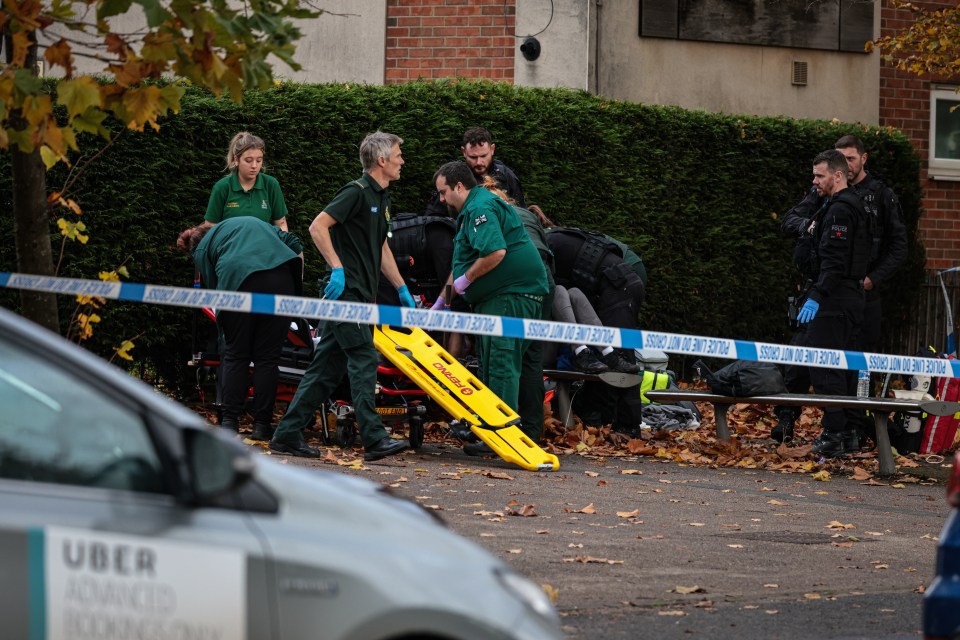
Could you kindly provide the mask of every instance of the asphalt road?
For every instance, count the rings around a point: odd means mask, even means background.
[[[360,452],[330,448],[327,461],[287,460],[291,464],[334,468],[393,486],[397,491],[438,512],[454,530],[480,544],[553,593],[569,638],[878,638],[921,638],[921,594],[933,576],[937,536],[948,512],[942,482],[916,481],[873,484],[834,474],[828,482],[803,474],[685,466],[648,457],[598,458],[565,456],[557,473],[530,473],[500,460],[468,457],[452,444],[427,444],[423,449],[378,462],[347,466]]]

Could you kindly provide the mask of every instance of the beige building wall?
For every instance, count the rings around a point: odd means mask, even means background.
[[[515,84],[536,87],[565,87],[591,91],[595,85],[593,57],[596,11],[595,0],[518,0],[516,10],[516,45],[514,67]],[[520,50],[526,36],[534,35],[541,45],[541,56],[535,61],[526,60]],[[553,7],[553,14],[551,19],[551,3]]]
[[[293,71],[283,62],[275,61],[274,74],[277,79],[314,83],[337,82],[352,82],[370,84],[383,84],[385,75],[386,19],[386,0],[325,0],[315,4],[328,12],[315,19],[297,22],[304,35],[297,43],[296,61],[303,67],[300,71]]]
[[[516,52],[516,84],[545,87],[562,86],[585,89],[610,98],[732,114],[787,115],[799,118],[838,119],[876,125],[879,121],[879,55],[687,41],[639,37],[639,2],[604,0],[553,0],[555,17],[546,31],[537,36],[542,46],[541,58],[531,63]],[[547,24],[550,0],[524,0],[517,9],[517,35],[531,33]],[[807,86],[792,85],[794,60],[807,62]],[[875,13],[875,33],[879,33],[879,9]]]
[[[297,43],[296,59],[303,68],[299,71],[294,71],[278,58],[272,57],[268,60],[273,66],[275,79],[314,83],[333,82],[351,82],[373,84],[382,84],[384,79],[386,34],[386,0],[324,0],[318,4],[327,12],[315,19],[296,21],[304,36]],[[115,32],[132,32],[142,27],[146,21],[139,7],[134,4],[130,11],[110,21]],[[101,73],[106,64],[78,56],[76,60],[79,73]],[[41,38],[41,58],[43,46],[54,43],[55,30],[51,30],[51,37]],[[44,70],[47,74],[62,75],[62,70]]]

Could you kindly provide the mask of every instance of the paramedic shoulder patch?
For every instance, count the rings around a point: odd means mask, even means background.
[[[830,229],[830,235],[836,239],[845,240],[847,239],[848,229],[847,225],[832,225]]]
[[[474,219],[474,226],[476,227],[487,222],[487,218],[486,214],[482,214]]]

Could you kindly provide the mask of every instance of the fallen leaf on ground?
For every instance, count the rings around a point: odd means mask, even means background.
[[[666,611],[658,611],[658,615],[663,616],[675,616],[680,617],[688,615],[687,613],[682,611],[676,610],[670,610]]]
[[[590,556],[577,556],[573,558],[564,558],[564,562],[573,563],[571,562],[584,563],[582,564],[593,563],[616,565],[623,564],[623,560],[610,560],[606,558],[598,558]]]
[[[856,526],[852,524],[844,524],[837,521],[831,521],[825,528],[836,530],[856,529]]]
[[[689,586],[681,586],[679,585],[668,591],[680,594],[705,593],[705,589],[697,585]]]
[[[815,473],[810,476],[815,480],[820,481],[827,482],[831,480],[831,475],[827,470],[822,470]]]
[[[624,518],[630,518],[637,517],[640,513],[640,509],[636,509],[629,512],[616,512],[616,516]]]
[[[515,478],[506,473],[502,472],[492,472],[488,471],[481,474],[482,476],[497,479],[514,480]]]
[[[564,509],[564,512],[569,513],[595,514],[596,510],[592,502],[582,509],[576,510]]]
[[[857,480],[866,480],[870,479],[874,476],[864,469],[860,467],[855,467],[852,475],[852,479]]]
[[[547,584],[542,584],[541,587],[547,595],[553,604],[556,604],[559,596],[559,590],[551,585]]]
[[[508,505],[506,508],[506,515],[510,516],[533,517],[537,516],[533,505],[512,506]]]

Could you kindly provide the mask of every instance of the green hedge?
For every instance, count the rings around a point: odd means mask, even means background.
[[[186,93],[181,114],[162,120],[160,132],[124,132],[81,178],[76,190],[90,234],[89,244],[67,244],[62,276],[90,277],[127,259],[132,281],[187,286],[192,282],[191,259],[172,248],[178,231],[201,221],[211,186],[221,175],[227,144],[234,133],[247,128],[267,141],[267,170],[278,178],[290,209],[289,226],[306,240],[308,225],[342,183],[359,176],[358,144],[364,135],[379,128],[403,136],[405,165],[401,180],[391,188],[397,211],[422,211],[436,167],[459,154],[460,137],[467,125],[487,126],[495,135],[498,156],[520,175],[528,203],[538,203],[557,223],[595,228],[629,243],[643,258],[651,275],[640,326],[672,332],[768,341],[786,340],[784,298],[798,279],[791,264],[792,242],[779,236],[779,215],[801,198],[810,184],[812,158],[842,135],[853,132],[865,140],[870,154],[869,168],[886,176],[901,198],[910,236],[910,260],[892,289],[889,317],[899,323],[906,317],[923,272],[924,252],[916,237],[920,201],[918,157],[906,137],[895,131],[845,123],[723,115],[614,101],[571,90],[522,88],[504,84],[440,81],[389,86],[280,84],[270,91],[247,94],[241,106],[193,88]],[[144,332],[133,354],[167,377],[179,376],[190,350],[191,311],[111,302],[90,348],[104,354],[122,338]],[[0,203],[9,211],[10,175],[8,155],[0,158]],[[318,251],[306,249],[308,292],[323,267]],[[16,271],[13,242],[0,245],[0,270]],[[61,167],[49,175],[49,188],[57,188],[66,175]],[[1,217],[0,230],[12,238],[11,216]],[[4,291],[0,303],[15,307],[16,296]],[[99,146],[98,140],[82,139],[87,154]],[[63,299],[64,321],[73,301]]]

